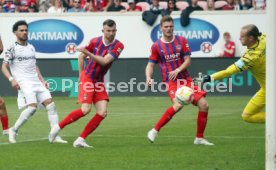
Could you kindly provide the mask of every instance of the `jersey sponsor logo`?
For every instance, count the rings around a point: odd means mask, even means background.
[[[66,21],[54,19],[43,19],[45,20],[40,20],[29,23],[29,33],[28,35],[29,39],[29,43],[33,45],[35,48],[37,52],[44,53],[58,53],[67,51],[69,49],[66,48],[68,44],[74,44],[78,45],[83,41],[84,35],[82,30],[76,25],[72,23]]]
[[[36,59],[35,56],[31,56],[29,57],[19,57],[17,58],[19,62],[20,61],[24,61],[34,59]]]
[[[175,60],[178,60],[178,58],[180,55],[180,53],[175,53],[177,54],[173,54],[165,55],[165,58],[167,62]]]
[[[182,27],[180,23],[180,19],[178,18],[179,19],[174,19],[174,34],[177,35],[181,36],[186,38],[189,44],[189,46],[192,52],[200,51],[201,49],[201,44],[205,42],[209,42],[213,45],[218,41],[220,34],[219,35],[219,30],[211,23],[204,20],[199,19],[191,18],[190,23],[187,27]],[[160,29],[160,23],[153,28],[153,29],[151,33],[151,38],[153,42],[154,42],[159,39],[162,35],[162,31]]]

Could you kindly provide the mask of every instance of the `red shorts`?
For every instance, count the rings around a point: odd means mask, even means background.
[[[87,103],[91,104],[94,103],[94,104],[98,102],[98,101],[105,100],[109,101],[109,98],[107,93],[103,82],[94,82],[86,76],[85,71],[83,71],[80,78],[79,87],[78,99],[78,103]]]
[[[193,89],[194,91],[194,99],[192,103],[193,105],[197,106],[197,103],[201,98],[206,96],[206,92],[203,90],[202,90],[197,86],[193,84],[192,79],[186,79],[188,80],[178,81],[180,82],[174,81],[176,82],[170,81],[168,83],[168,92],[167,90],[168,96],[169,96],[171,100],[175,98],[175,93],[179,87],[183,86],[187,86]]]

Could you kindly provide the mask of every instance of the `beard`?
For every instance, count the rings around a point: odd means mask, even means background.
[[[19,38],[21,41],[27,41],[28,40],[28,36],[26,35],[27,36],[23,36]]]
[[[111,36],[107,38],[109,39],[108,40],[111,42],[114,40],[115,36]]]

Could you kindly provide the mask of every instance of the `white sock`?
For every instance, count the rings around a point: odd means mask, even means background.
[[[13,127],[13,130],[18,131],[19,128],[33,115],[36,111],[36,107],[28,106],[25,110],[24,109],[15,123]]]
[[[56,109],[55,103],[53,102],[51,103],[46,106],[46,110],[48,111],[48,119],[50,123],[50,127],[52,127],[57,124],[59,123],[59,119]]]

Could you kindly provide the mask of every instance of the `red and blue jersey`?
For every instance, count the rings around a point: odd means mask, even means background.
[[[101,36],[99,37],[94,38],[89,42],[88,46],[85,47],[87,50],[95,55],[104,57],[105,55],[110,54],[116,61],[119,57],[119,56],[124,48],[124,46],[121,42],[116,39],[110,44],[109,45],[105,45],[103,41],[103,37]],[[88,79],[89,77],[92,81],[99,82],[103,82],[104,80],[104,76],[111,66],[112,64],[112,62],[109,64],[105,66],[102,66],[91,59],[89,59],[85,68],[85,72]]]
[[[169,75],[168,77],[169,72],[173,71],[184,63],[185,59],[185,56],[190,56],[191,52],[188,44],[186,39],[183,37],[175,35],[173,40],[170,42],[164,42],[160,39],[158,40],[152,45],[151,50],[151,54],[148,61],[157,64],[159,64],[162,76],[163,83],[164,82],[168,82],[169,80]],[[186,79],[190,76],[187,70],[182,70],[178,75],[177,79]]]

